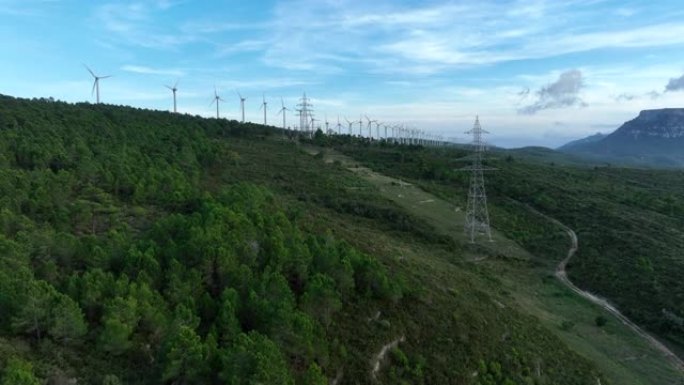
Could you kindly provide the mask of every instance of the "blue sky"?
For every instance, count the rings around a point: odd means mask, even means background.
[[[0,0],[0,93],[25,97],[51,97],[72,102],[95,100],[91,94],[92,80],[83,66],[83,62],[100,75],[114,75],[101,83],[102,102],[158,109],[172,109],[171,92],[162,86],[178,81],[178,111],[211,117],[215,110],[210,107],[214,86],[226,101],[222,106],[222,116],[237,118],[240,110],[236,90],[247,96],[246,119],[261,123],[260,103],[263,92],[269,103],[269,123],[280,124],[281,118],[276,116],[281,96],[291,109],[304,91],[312,98],[318,118],[336,124],[337,116],[358,119],[361,114],[385,122],[406,123],[437,134],[467,140],[465,133],[478,115],[492,143],[505,146],[538,145],[553,146],[600,131],[610,132],[645,108],[684,107],[684,8],[679,1],[612,1],[590,0],[564,1],[358,1],[336,0],[266,1],[216,1],[150,0],[122,1],[34,0]],[[289,124],[297,124],[292,114]]]

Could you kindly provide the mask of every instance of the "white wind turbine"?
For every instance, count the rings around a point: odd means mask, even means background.
[[[325,133],[329,135],[330,133],[329,127],[329,123],[327,119],[327,114],[325,114],[325,125],[326,129]]]
[[[268,104],[265,99],[265,94],[262,94],[262,103],[260,107],[260,110],[263,109],[264,119],[264,125],[267,125],[267,104]]]
[[[171,90],[173,94],[173,112],[176,113],[177,113],[177,107],[176,98],[178,79],[173,86],[173,87],[166,85],[165,87]]]
[[[211,103],[210,102],[210,106],[214,104],[215,102],[216,106],[216,118],[219,119],[219,104],[224,101],[217,93],[217,91],[215,87],[214,97]]]
[[[363,121],[361,115],[358,121],[357,121],[359,125],[359,137],[363,137],[362,130]]]
[[[336,124],[337,130],[337,134],[340,135],[341,135],[341,129],[342,127],[340,123],[340,118],[338,114],[337,119],[337,126]]]
[[[92,76],[94,79],[93,87],[91,93],[96,92],[96,101],[98,105],[100,102],[100,98],[99,81],[102,79],[110,78],[111,76],[112,75],[102,76],[97,76],[89,67],[84,64],[84,66]]]
[[[248,98],[244,97],[236,90],[237,95],[238,95],[240,100],[241,114],[241,122],[244,123],[245,121],[245,102],[247,99]]]
[[[281,99],[281,108],[278,112],[278,114],[281,114],[282,112],[283,118],[283,125],[282,127],[284,131],[286,128],[286,111],[290,110],[284,105],[284,102],[282,96]]]
[[[345,116],[345,120],[348,124],[348,129],[350,137],[352,134],[352,125],[356,122],[349,121]]]
[[[371,121],[366,115],[365,117],[368,123],[367,124],[368,135],[369,139],[372,139],[372,123],[376,122],[375,121]]]

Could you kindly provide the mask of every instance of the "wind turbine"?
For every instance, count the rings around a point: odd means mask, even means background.
[[[284,105],[284,102],[282,96],[281,99],[281,104],[282,108],[278,111],[278,115],[282,113],[283,117],[283,125],[282,127],[284,131],[286,128],[286,111],[290,110]]]
[[[329,123],[327,119],[327,114],[325,114],[325,125],[326,129],[325,133],[329,135],[330,133],[329,127]]]
[[[262,94],[263,101],[260,107],[260,110],[263,109],[264,117],[264,125],[267,125],[267,104],[268,104],[265,99],[265,94]]]
[[[361,115],[359,121],[358,119],[359,127],[359,137],[362,137],[362,127],[363,121]]]
[[[338,114],[337,119],[337,131],[338,135],[341,135],[341,127],[342,127],[340,123],[340,118]]]
[[[349,121],[345,116],[345,120],[348,124],[349,135],[351,136],[352,134],[352,125],[356,122]]]
[[[368,131],[369,139],[372,139],[372,123],[376,122],[375,121],[371,121],[366,115],[365,117],[366,119],[368,123],[367,122],[367,127]]]
[[[380,139],[380,128],[381,122],[375,120],[376,128],[376,135],[377,139]]]
[[[239,96],[241,109],[241,122],[244,123],[245,121],[245,101],[248,99],[244,97],[236,90],[237,95]]]
[[[173,112],[176,113],[177,113],[177,109],[176,96],[178,80],[177,80],[173,86],[173,87],[166,85],[165,87],[171,90],[173,94],[173,107],[174,105]]]
[[[102,79],[110,78],[111,76],[112,75],[102,76],[97,76],[89,67],[84,64],[84,66],[93,77],[94,79],[93,87],[91,93],[96,92],[96,101],[98,105],[100,102],[100,98],[99,81]]]
[[[219,119],[219,103],[223,101],[224,101],[217,93],[216,87],[215,89],[214,98],[210,104],[210,106],[215,103],[216,103],[216,118]]]

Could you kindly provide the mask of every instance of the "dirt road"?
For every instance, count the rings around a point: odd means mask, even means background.
[[[566,267],[568,263],[578,249],[578,239],[574,231],[553,218],[547,217],[565,230],[569,236],[571,241],[571,245],[567,255],[558,265],[555,272],[555,276],[572,291],[594,303],[600,306],[609,312],[626,326],[645,339],[655,348],[663,354],[676,367],[684,373],[684,362],[667,347],[655,338],[649,334],[622,314],[619,310],[607,302],[607,301],[579,288],[571,282],[567,276]]]

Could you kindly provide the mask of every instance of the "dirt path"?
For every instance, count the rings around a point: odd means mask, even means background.
[[[377,374],[379,371],[382,363],[385,359],[387,352],[391,349],[397,347],[399,343],[405,341],[405,337],[401,335],[401,337],[383,346],[379,352],[374,358],[372,362],[372,367],[371,376],[375,381]]]
[[[677,368],[684,373],[684,362],[667,347],[626,317],[616,308],[605,300],[579,288],[571,282],[567,275],[566,266],[578,249],[578,238],[574,231],[557,220],[540,213],[542,215],[562,227],[567,233],[571,241],[571,245],[567,255],[558,265],[555,272],[555,276],[566,286],[575,293],[600,306],[619,320],[626,326],[645,339],[656,349],[662,353]]]

